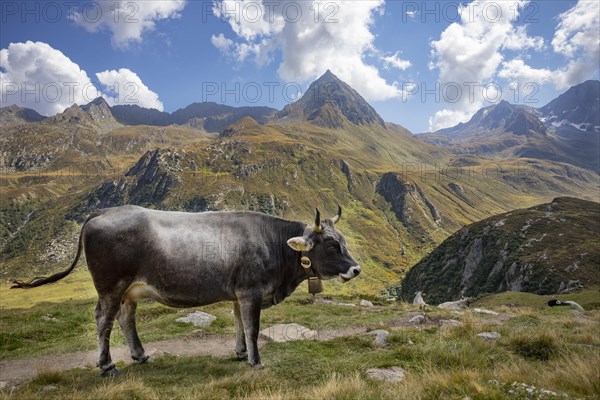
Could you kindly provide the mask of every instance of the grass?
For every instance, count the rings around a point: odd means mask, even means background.
[[[600,394],[600,314],[597,310],[575,315],[566,309],[534,309],[530,307],[491,307],[508,316],[504,325],[496,325],[492,317],[468,312],[458,316],[447,311],[432,309],[425,311],[429,318],[458,318],[462,323],[454,328],[442,329],[435,326],[424,329],[416,327],[393,330],[387,327],[393,320],[417,309],[405,304],[394,303],[368,308],[307,303],[308,295],[299,292],[283,303],[263,312],[262,327],[281,322],[297,322],[313,328],[340,328],[361,324],[390,330],[388,345],[383,348],[373,346],[370,339],[358,335],[323,341],[302,341],[266,344],[261,351],[266,370],[253,371],[232,357],[219,358],[206,356],[162,356],[145,365],[120,365],[122,376],[112,379],[101,379],[93,368],[64,371],[40,370],[34,379],[12,389],[10,385],[0,391],[0,399],[78,399],[83,397],[97,399],[376,399],[526,399],[532,389],[541,400],[559,398],[544,390],[579,398],[598,398]],[[83,301],[66,308],[64,304],[39,304],[28,309],[6,310],[2,313],[2,359],[70,351],[79,346],[94,348],[93,326],[91,314],[93,302]],[[140,309],[140,331],[143,341],[185,335],[195,328],[172,322],[182,312],[153,304],[141,304]],[[233,322],[228,303],[201,308],[219,317],[207,331],[233,333]],[[367,368],[400,366],[408,372],[404,381],[398,382],[373,381],[366,373]],[[502,334],[500,341],[489,342],[477,337],[477,333],[494,330]],[[49,313],[59,321],[30,322]],[[123,343],[122,336],[117,334],[111,344]],[[18,326],[29,326],[19,334]],[[357,299],[335,299],[347,302]]]
[[[95,297],[79,299],[64,298],[64,303],[41,302],[45,288],[25,291],[9,291],[14,296],[9,304],[13,307],[18,303],[19,294],[34,296],[25,300],[28,308],[3,308],[0,314],[0,359],[21,358],[29,356],[94,349],[96,345],[96,330],[93,312],[96,302]],[[321,303],[312,304],[312,296],[298,291],[281,304],[263,311],[261,317],[261,326],[266,327],[281,323],[295,322],[313,329],[334,329],[358,325],[367,326],[377,326],[395,319],[406,307],[395,303],[385,307],[378,306],[371,308],[339,306]],[[195,309],[175,309],[153,302],[143,302],[138,306],[137,315],[138,330],[143,343],[190,335],[197,328],[192,325],[175,323],[175,319],[188,314]],[[234,319],[231,313],[231,303],[225,302],[197,308],[216,316],[217,320],[205,331],[209,333],[224,334],[235,334]],[[125,345],[126,341],[116,323],[111,339],[112,345]],[[339,298],[338,301],[358,303],[358,298]],[[54,286],[49,286],[51,293],[55,290]],[[75,276],[73,285],[79,280]]]

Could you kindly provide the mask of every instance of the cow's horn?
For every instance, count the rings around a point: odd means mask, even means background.
[[[315,224],[313,229],[317,232],[321,232],[322,228],[320,222],[320,212],[317,207],[316,209],[316,213]]]
[[[342,210],[340,205],[338,205],[338,210],[337,215],[332,218],[331,220],[335,225],[340,219],[342,214]]]

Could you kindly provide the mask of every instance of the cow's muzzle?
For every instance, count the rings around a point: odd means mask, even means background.
[[[359,275],[361,271],[361,267],[357,265],[356,266],[350,267],[347,272],[342,274],[340,272],[339,276],[342,281],[345,282],[349,281],[349,280],[354,278]]]

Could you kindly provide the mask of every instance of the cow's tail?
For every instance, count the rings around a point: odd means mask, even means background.
[[[27,282],[17,280],[13,280],[14,285],[10,287],[13,289],[19,288],[26,289],[36,287],[50,283],[52,283],[62,279],[71,273],[75,267],[80,257],[82,249],[83,241],[83,230],[87,222],[101,214],[97,212],[90,215],[85,221],[80,232],[78,243],[78,247],[76,255],[68,269],[66,270],[47,277],[36,277],[31,280]]]

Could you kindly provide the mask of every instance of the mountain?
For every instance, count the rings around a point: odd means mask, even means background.
[[[376,294],[388,287],[397,285],[410,267],[464,225],[519,207],[547,202],[560,195],[594,198],[597,194],[597,175],[587,169],[543,159],[507,158],[501,172],[490,173],[489,159],[471,155],[457,155],[421,140],[400,125],[373,123],[352,123],[342,112],[352,115],[345,107],[315,99],[315,103],[322,103],[317,120],[341,124],[318,124],[301,114],[296,118],[273,118],[262,124],[251,116],[244,116],[227,125],[220,135],[197,129],[213,118],[226,122],[235,113],[227,107],[204,102],[179,113],[182,120],[198,114],[181,125],[153,126],[120,124],[108,131],[104,103],[100,101],[81,107],[75,106],[48,122],[20,124],[0,130],[0,166],[5,171],[0,189],[0,272],[1,276],[39,275],[62,268],[66,259],[54,258],[56,243],[60,243],[66,258],[75,246],[81,221],[96,208],[132,203],[159,209],[197,212],[209,210],[246,210],[259,211],[294,220],[312,221],[316,205],[325,213],[335,213],[337,204],[342,204],[344,215],[338,226],[365,272],[360,279],[343,286],[335,282],[326,282],[328,292],[344,294],[367,293]]]
[[[308,89],[298,101],[288,105],[280,112],[276,114],[275,118],[282,119],[295,119],[308,120],[319,126],[336,129],[342,129],[344,119],[355,125],[366,125],[373,124],[385,127],[384,121],[377,113],[357,92],[327,69],[324,74],[310,85]]]
[[[536,116],[533,109],[529,107],[511,104],[503,100],[494,105],[480,109],[467,123],[461,123],[454,127],[443,129],[436,133],[447,136],[451,136],[453,140],[460,141],[466,141],[471,140],[475,137],[488,135],[492,131],[499,130],[517,135],[525,135],[538,133],[546,133],[546,129],[544,125]]]
[[[111,111],[115,119],[124,125],[141,125],[164,126],[170,125],[172,122],[170,113],[162,112],[155,109],[144,108],[137,105],[128,104],[126,105],[115,105],[111,107]]]
[[[570,89],[542,108],[537,109],[521,105],[514,105],[505,101],[480,109],[467,123],[460,123],[456,126],[418,135],[419,138],[456,154],[470,154],[502,159],[520,157],[548,160],[566,163],[589,169],[600,173],[600,131],[599,112],[600,104],[598,97],[599,81],[588,81]]]
[[[544,123],[552,127],[559,133],[570,133],[575,130],[585,132],[600,133],[600,81],[596,80],[589,80],[581,84],[572,87],[546,105],[538,109]]]
[[[35,110],[27,108],[23,108],[15,105],[0,108],[0,120],[3,126],[14,125],[22,124],[32,122],[38,122],[43,120],[46,118],[35,111]]]
[[[521,291],[547,295],[552,295],[584,287],[589,288],[600,284],[600,204],[574,198],[563,197],[555,199],[550,203],[504,213],[464,227],[450,237],[411,269],[402,283],[400,294],[405,301],[411,301],[416,291],[422,291],[427,294],[427,301],[433,304],[459,299],[462,295],[472,297],[487,293],[496,293],[506,291]]]
[[[174,124],[183,125],[202,129],[209,132],[220,132],[234,122],[247,116],[252,118],[261,124],[266,123],[271,116],[275,114],[277,110],[269,107],[260,106],[252,107],[248,106],[238,107],[234,107],[211,102],[191,104],[170,114],[153,109],[148,109],[140,107],[136,105],[116,105],[111,108],[113,114],[118,121],[125,125],[145,125],[166,126]]]

